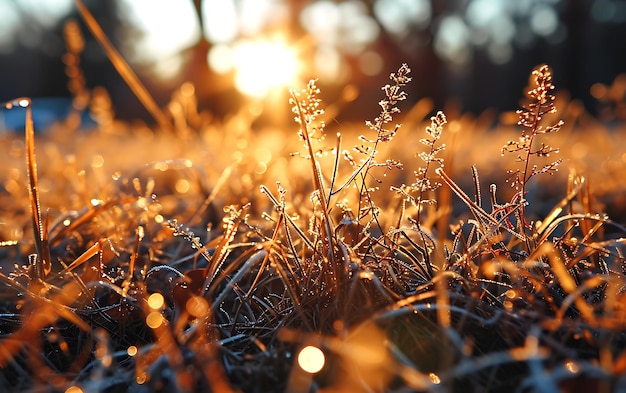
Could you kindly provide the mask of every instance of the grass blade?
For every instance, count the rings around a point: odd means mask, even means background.
[[[175,131],[175,128],[156,103],[146,88],[128,64],[110,41],[92,14],[85,5],[82,0],[76,0],[76,4],[80,14],[93,35],[102,47],[113,65],[135,95],[150,114],[158,123],[160,127],[166,130]]]
[[[44,242],[47,238],[44,233],[44,225],[42,218],[38,187],[37,166],[35,152],[34,124],[32,114],[32,103],[30,99],[26,98],[21,98],[15,101],[26,107],[25,135],[26,155],[26,160],[29,189],[28,187],[35,246],[36,252],[38,256],[40,265],[36,270],[42,272],[45,277],[51,270],[49,255],[49,251],[45,246]]]

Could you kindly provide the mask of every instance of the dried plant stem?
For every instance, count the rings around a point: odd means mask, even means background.
[[[495,236],[496,230],[503,229],[510,233],[521,240],[524,240],[523,235],[518,233],[493,217],[487,213],[475,202],[449,177],[441,167],[436,169],[436,172],[441,178],[450,188],[468,207],[476,218],[477,222],[481,224],[481,232],[487,237]],[[489,224],[491,228],[486,227],[485,224]]]
[[[322,173],[313,148],[309,130],[307,124],[305,113],[299,100],[295,93],[291,92],[292,99],[297,110],[297,114],[300,120],[301,131],[310,159],[313,178],[313,184],[314,188],[318,194],[318,198],[322,211],[322,224],[323,232],[322,236],[325,238],[327,250],[326,255],[321,256],[326,260],[327,257],[334,275],[333,280],[336,294],[341,294],[341,283],[343,280],[343,270],[339,263],[335,257],[335,243],[333,238],[332,221],[329,212],[326,193],[324,187]]]
[[[527,183],[533,176],[544,173],[551,174],[557,171],[562,160],[556,160],[549,163],[540,168],[536,165],[530,166],[531,157],[548,157],[554,153],[558,153],[559,149],[543,143],[537,148],[533,149],[537,135],[558,132],[565,122],[561,120],[550,126],[542,126],[541,122],[544,116],[556,112],[556,108],[554,104],[555,97],[551,92],[554,88],[552,81],[552,73],[547,65],[542,65],[533,70],[532,75],[534,87],[525,94],[532,100],[516,112],[519,116],[518,125],[522,127],[522,132],[517,141],[509,141],[502,147],[501,152],[518,153],[517,162],[523,162],[522,169],[507,171],[512,176],[508,179],[517,192],[513,197],[512,204],[520,204],[520,210],[518,220],[519,233],[529,242],[526,235],[528,229],[532,229],[532,225],[527,221],[525,211],[526,201]],[[532,248],[529,243],[528,249]]]

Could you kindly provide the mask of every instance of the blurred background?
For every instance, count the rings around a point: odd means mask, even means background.
[[[410,102],[430,96],[438,109],[450,104],[459,110],[478,114],[489,108],[498,112],[516,109],[532,67],[545,62],[553,68],[556,86],[581,102],[591,114],[598,112],[598,101],[615,78],[626,70],[626,0],[309,0],[84,0],[87,6],[161,106],[168,102],[173,91],[187,80],[194,84],[201,108],[221,117],[234,113],[246,103],[256,103],[259,111],[287,107],[287,88],[303,86],[309,78],[317,78],[325,102],[343,102],[340,120],[362,120],[378,113],[377,103],[381,96],[380,88],[403,61],[412,68],[414,78],[408,90]],[[80,19],[73,0],[0,0],[0,101],[28,95],[62,117],[70,96],[64,61],[63,25],[70,17],[78,20],[86,40],[81,62],[88,87],[103,86],[109,91],[117,116],[123,119],[138,118],[152,120],[119,76]]]

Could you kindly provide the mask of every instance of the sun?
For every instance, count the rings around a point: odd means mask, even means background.
[[[236,87],[243,93],[251,96],[260,97],[266,96],[271,89],[279,87],[286,87],[294,84],[297,76],[298,64],[294,51],[283,42],[277,41],[244,41],[235,47],[234,58],[234,64],[236,72],[235,81]]]
[[[273,89],[290,87],[296,84],[300,68],[295,49],[289,46],[283,39],[265,39],[263,40],[241,40],[227,48],[223,46],[215,48],[214,57],[209,54],[209,62],[214,70],[229,71],[234,71],[234,82],[237,89],[244,94],[252,97],[261,98],[266,97]]]

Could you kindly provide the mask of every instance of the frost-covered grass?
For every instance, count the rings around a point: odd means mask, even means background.
[[[25,136],[2,133],[0,176],[0,300],[0,387],[14,391],[107,392],[198,391],[292,392],[385,391],[606,391],[626,389],[625,276],[623,209],[624,123],[616,121],[611,130],[582,111],[576,103],[556,98],[550,68],[540,65],[531,74],[526,100],[516,115],[506,114],[500,119],[445,114],[423,100],[411,108],[404,106],[411,77],[409,66],[403,64],[383,89],[379,113],[363,124],[326,123],[322,94],[312,81],[302,90],[292,90],[290,102],[296,121],[289,129],[253,129],[254,115],[246,109],[221,122],[198,110],[192,86],[187,84],[174,94],[160,121],[172,126],[151,128],[116,121],[104,90],[90,91],[78,80],[73,84],[77,110],[90,109],[99,126],[78,132],[73,117],[36,136],[27,116]],[[309,373],[300,351],[309,346],[320,348],[326,361],[319,372]],[[10,104],[28,107],[28,99]]]

